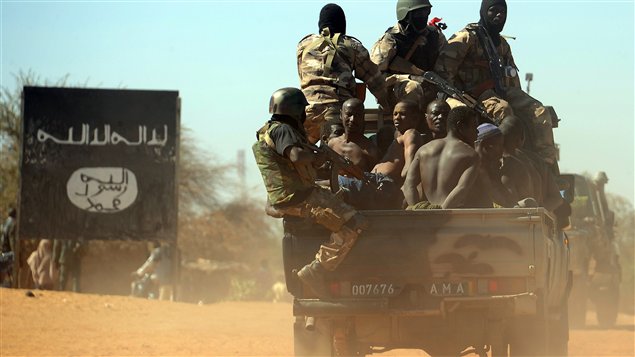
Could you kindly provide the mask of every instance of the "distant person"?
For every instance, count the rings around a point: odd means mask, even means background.
[[[444,100],[437,99],[429,103],[426,109],[425,118],[423,129],[418,130],[424,135],[424,144],[432,140],[443,138],[447,135],[447,117],[451,108]]]
[[[393,123],[396,130],[394,139],[390,145],[385,155],[371,172],[383,174],[391,178],[401,187],[416,152],[422,144],[422,139],[420,133],[416,130],[420,117],[421,113],[416,103],[407,101],[402,101],[396,104],[393,111]]]
[[[464,91],[480,101],[488,113],[494,117],[497,125],[507,116],[516,115],[527,124],[529,141],[525,144],[557,173],[557,150],[554,143],[552,125],[555,119],[547,108],[540,102],[521,90],[518,72],[509,44],[501,34],[507,19],[507,4],[505,0],[482,0],[480,10],[480,19],[478,23],[472,23],[452,36],[441,50],[434,70],[442,77],[460,90]],[[451,106],[463,105],[450,97]],[[491,67],[488,63],[495,63]]]
[[[153,248],[150,255],[141,267],[133,273],[138,277],[142,277],[146,274],[150,274],[151,281],[159,288],[159,300],[166,300],[173,301],[174,297],[173,290],[173,251],[168,243],[153,242]]]
[[[304,125],[309,143],[315,143],[321,138],[324,130],[322,126],[339,122],[341,106],[348,99],[357,97],[357,86],[355,78],[359,79],[365,83],[370,91],[384,108],[388,108],[384,79],[374,63],[370,60],[370,56],[367,50],[360,41],[346,34],[346,20],[344,12],[341,7],[335,4],[327,4],[321,9],[318,24],[318,34],[312,34],[305,37],[300,41],[297,47],[297,66],[302,90],[309,104],[306,110],[307,118]]]
[[[17,213],[16,209],[12,207],[9,210],[7,217],[2,226],[1,231],[1,241],[0,245],[2,253],[11,252],[15,251],[15,241],[16,223],[16,219]]]
[[[423,146],[418,150],[407,174],[403,189],[409,208],[419,209],[440,208],[446,209],[472,207],[475,203],[468,201],[469,193],[473,188],[479,173],[480,158],[474,147],[478,132],[477,128],[478,118],[476,112],[466,107],[457,107],[449,112],[448,119],[448,132],[445,138],[434,140]]]
[[[433,69],[441,48],[447,41],[438,27],[427,25],[432,6],[429,0],[398,0],[396,6],[397,24],[389,28],[385,33],[374,45],[371,50],[371,59],[378,65],[379,69],[385,76],[389,97],[394,98],[394,102],[407,101],[414,102],[422,113],[430,101],[436,97],[437,89],[423,80],[422,74]]]
[[[58,277],[58,273],[52,260],[53,252],[53,242],[48,239],[42,239],[39,243],[36,250],[30,255],[27,261],[31,271],[32,279],[36,289],[47,290],[54,290]]]
[[[76,292],[80,292],[81,266],[81,261],[83,250],[83,242],[80,238],[76,240],[54,240],[54,256],[53,260],[59,270],[58,290],[63,291],[67,289],[67,283],[71,281],[71,291]]]

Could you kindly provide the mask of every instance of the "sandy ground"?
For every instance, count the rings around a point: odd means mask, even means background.
[[[226,302],[201,306],[193,304],[163,302],[118,296],[96,295],[46,291],[35,291],[35,297],[27,297],[24,290],[0,289],[0,356],[26,355],[31,356],[288,356],[293,354],[292,319],[291,303],[245,302]],[[587,319],[591,326],[581,330],[572,330],[569,344],[570,356],[634,356],[634,316],[621,314],[616,329],[603,330],[593,327],[594,321],[590,313]],[[389,351],[383,355],[427,356],[422,351]]]

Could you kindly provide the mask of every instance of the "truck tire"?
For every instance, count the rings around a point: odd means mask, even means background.
[[[329,322],[321,319],[316,319],[314,329],[310,331],[306,329],[305,316],[296,316],[294,324],[294,356],[334,356],[332,345],[332,329]]]
[[[511,327],[509,349],[509,355],[512,357],[547,356],[547,323],[543,317],[533,316],[516,318]]]
[[[603,328],[612,328],[615,324],[618,316],[619,298],[619,287],[617,286],[604,290],[598,291],[596,301],[596,313],[599,326]]]
[[[557,319],[548,320],[548,338],[547,351],[549,356],[560,357],[568,356],[569,325],[568,310],[566,302],[561,309],[561,316]]]
[[[574,275],[572,288],[570,293],[568,305],[569,325],[573,328],[584,328],[586,321],[586,317],[588,293],[588,281],[585,275]]]

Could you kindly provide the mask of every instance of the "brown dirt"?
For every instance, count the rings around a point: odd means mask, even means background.
[[[48,291],[35,291],[35,297],[27,297],[24,290],[0,289],[0,356],[28,355],[29,356],[288,356],[293,354],[292,318],[292,306],[288,303],[244,302],[224,302],[202,306],[191,304],[154,301],[118,296],[83,294]],[[591,312],[587,318],[591,327],[583,330],[572,330],[569,346],[571,356],[634,356],[634,320],[632,315],[620,315],[616,329],[602,330],[593,327],[594,323]],[[426,356],[422,351],[389,351],[383,355]]]

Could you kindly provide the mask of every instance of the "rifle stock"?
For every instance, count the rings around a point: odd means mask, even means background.
[[[363,180],[365,179],[364,175],[363,170],[355,165],[347,158],[343,157],[336,152],[325,144],[324,144],[319,147],[309,144],[304,144],[304,146],[311,150],[324,152],[329,160],[335,166],[337,170],[340,170],[358,179]]]

